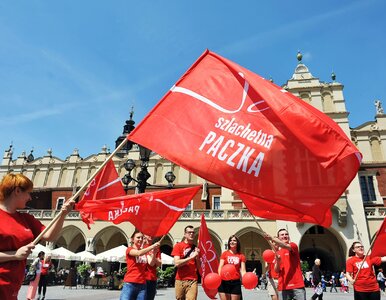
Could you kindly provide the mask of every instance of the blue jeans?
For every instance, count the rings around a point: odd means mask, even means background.
[[[146,300],[146,284],[147,283],[143,284],[124,282],[123,288],[122,288],[120,296],[120,300]]]
[[[156,295],[156,289],[157,281],[147,280],[146,284],[147,294],[147,300],[154,300],[154,299]]]

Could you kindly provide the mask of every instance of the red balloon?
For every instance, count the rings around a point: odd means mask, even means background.
[[[206,292],[207,296],[211,299],[216,299],[216,295],[217,295],[218,290],[217,288],[215,289],[207,289]]]
[[[262,257],[263,255],[263,259],[268,263],[272,263],[275,258],[275,254],[272,250],[268,249],[264,251]]]
[[[242,282],[243,286],[247,289],[252,289],[256,287],[258,282],[258,278],[256,274],[252,272],[246,272],[242,278]]]
[[[212,290],[217,290],[221,283],[221,279],[219,275],[216,273],[210,273],[206,275],[204,279],[204,284],[207,289]]]
[[[223,266],[221,270],[221,279],[226,280],[232,280],[233,277],[233,280],[237,272],[236,269],[235,265],[231,264],[227,264]]]

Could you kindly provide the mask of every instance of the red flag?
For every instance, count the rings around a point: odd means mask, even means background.
[[[210,299],[216,299],[217,290],[215,294],[214,291],[209,289],[205,287],[204,280],[205,276],[210,273],[218,273],[218,261],[214,246],[211,239],[206,223],[205,218],[203,213],[201,219],[201,224],[198,237],[199,244],[198,245],[200,251],[199,256],[201,264],[201,268],[198,269],[202,278],[202,284],[205,292]]]
[[[257,202],[261,199],[268,201],[259,204],[262,210],[270,208],[272,203],[288,208],[296,209],[290,219],[296,219],[299,214],[310,217],[310,222],[326,224],[325,215],[345,190],[356,174],[360,164],[361,155],[340,127],[323,113],[278,86],[240,66],[210,51],[206,51],[181,78],[127,138],[150,149],[197,175],[207,180],[242,193],[254,196]],[[170,132],[173,132],[173,148],[169,145]],[[280,218],[287,219],[288,215],[279,215]],[[156,128],[157,135],[152,134]]]
[[[371,257],[381,256],[386,256],[386,218],[385,218],[382,223],[380,228],[375,238],[376,239],[374,242],[371,252]]]
[[[76,204],[75,208],[79,210],[83,221],[87,224],[87,225],[90,230],[90,224],[94,224],[92,213],[87,213],[80,210],[83,206],[91,201],[94,201],[98,199],[105,199],[127,195],[124,190],[122,184],[112,160],[109,160],[105,166],[99,172],[91,182],[88,187],[81,200]]]
[[[173,226],[194,196],[201,187],[196,187],[177,189],[172,189],[154,192],[124,196],[108,199],[102,199],[86,202],[79,210],[81,213],[90,214],[93,220],[100,220],[109,221],[118,224],[125,221],[129,221],[143,233],[152,236],[161,236],[167,234],[172,226]],[[84,220],[86,223],[90,220]]]
[[[314,216],[309,214],[305,214],[304,212],[296,210],[296,205],[294,208],[286,207],[285,206],[243,193],[238,193],[240,197],[250,212],[254,215],[267,219],[278,220],[276,219],[285,220],[296,222],[309,223],[316,223],[322,225],[320,226],[329,227],[332,221],[332,216],[331,209],[327,209],[324,215],[321,214],[317,220]]]
[[[120,179],[117,172],[112,160],[109,160],[105,166],[100,171],[91,182],[88,187],[81,200],[76,204],[76,208],[82,207],[86,202],[99,199],[105,199],[122,196],[126,195]]]

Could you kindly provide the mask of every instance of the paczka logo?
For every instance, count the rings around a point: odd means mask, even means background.
[[[240,111],[243,107],[246,100],[246,96],[248,95],[249,83],[245,80],[242,97],[241,99],[240,106],[235,110],[229,110],[221,106],[214,101],[207,98],[191,90],[181,87],[177,86],[173,86],[170,90],[172,92],[185,94],[194,98],[210,106],[223,113],[230,114],[234,114]],[[265,100],[260,100],[253,103],[247,108],[247,112],[253,113],[257,112],[261,112],[269,109],[269,106],[267,105]],[[240,72],[238,73],[244,80],[244,74]]]

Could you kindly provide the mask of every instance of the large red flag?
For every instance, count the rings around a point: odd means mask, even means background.
[[[374,242],[371,252],[371,257],[382,256],[386,256],[386,218],[385,218],[382,223],[380,228],[376,236],[376,240]]]
[[[83,195],[82,199],[76,204],[75,209],[79,209],[83,221],[87,224],[87,225],[90,230],[90,226],[93,222],[93,218],[92,213],[87,213],[80,210],[86,203],[100,199],[107,199],[126,195],[124,190],[122,184],[112,160],[109,160],[106,165],[102,168],[91,182]]]
[[[172,226],[173,226],[194,196],[201,187],[197,186],[192,188],[174,189],[131,195],[107,199],[101,199],[87,202],[78,210],[83,214],[88,214],[92,216],[92,220],[100,220],[109,221],[118,224],[125,221],[129,221],[143,233],[152,236],[161,236],[167,234]],[[90,221],[89,219],[84,220],[86,223]]]
[[[164,157],[205,179],[220,185],[254,197],[253,201],[272,214],[281,212],[270,209],[273,203],[288,209],[288,215],[278,214],[278,218],[296,220],[299,215],[309,216],[309,222],[327,225],[331,223],[331,219],[326,222],[325,217],[330,208],[342,194],[355,176],[360,165],[361,155],[339,126],[323,113],[280,87],[240,66],[210,51],[206,51],[181,78],[127,138],[152,150]],[[173,147],[170,147],[170,132],[173,132]],[[157,128],[157,135],[153,134]]]
[[[199,251],[200,249],[199,255],[201,266],[199,269],[199,272],[202,278],[202,284],[205,292],[210,299],[216,299],[217,292],[209,289],[205,287],[204,280],[205,276],[210,273],[218,273],[218,259],[209,233],[205,219],[204,214],[202,214],[201,219],[201,225],[199,230],[198,241],[199,241],[198,245]]]

